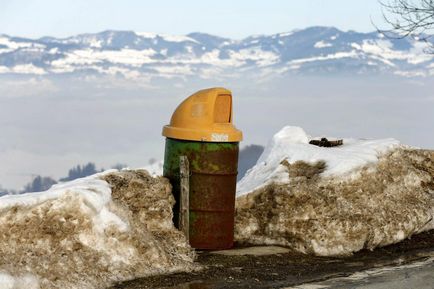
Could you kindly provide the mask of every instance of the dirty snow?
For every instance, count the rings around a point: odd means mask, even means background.
[[[236,202],[236,212],[235,239],[241,243],[261,245],[277,245],[289,247],[302,253],[326,256],[339,255],[347,255],[363,249],[371,249],[395,243],[423,231],[434,229],[434,152],[406,147],[392,139],[368,140],[344,139],[344,146],[329,148],[321,148],[308,144],[309,136],[299,127],[286,127],[275,135],[256,164],[238,184],[238,196]]]
[[[0,197],[0,288],[26,289],[31,288],[104,288],[114,282],[154,274],[177,271],[187,271],[193,268],[193,254],[184,237],[172,224],[172,207],[174,203],[170,185],[166,179],[152,177],[146,171],[140,170],[119,172],[112,170],[103,173],[54,186],[48,191]]]
[[[379,155],[384,153],[393,148],[399,146],[399,141],[390,138],[377,140],[344,139],[344,145],[339,147],[331,148],[322,148],[308,144],[311,139],[319,139],[318,137],[314,138],[306,134],[304,130],[298,127],[286,126],[282,130],[275,134],[268,144],[254,167],[247,172],[245,176],[237,183],[237,196],[241,196],[254,190],[271,182],[285,183],[289,181],[287,173],[284,166],[279,165],[282,161],[286,159],[291,163],[298,161],[304,161],[309,163],[313,163],[319,160],[324,160],[327,164],[327,169],[323,172],[323,176],[340,175],[350,177],[357,173],[356,169],[371,163],[377,162]]]
[[[0,272],[0,288],[3,289],[19,289],[23,288],[28,289],[38,289],[40,288],[38,279],[34,276],[29,274],[26,274],[18,276],[13,276],[9,274],[4,272]]]

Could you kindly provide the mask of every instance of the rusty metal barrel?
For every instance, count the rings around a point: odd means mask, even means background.
[[[238,161],[239,143],[242,139],[242,133],[233,126],[232,119],[232,95],[230,91],[222,88],[212,88],[195,93],[178,106],[173,115],[170,124],[163,128],[163,134],[166,138],[165,153],[163,175],[169,179],[173,187],[173,193],[176,203],[174,207],[174,224],[178,224],[180,192],[179,156],[187,156],[190,165],[189,220],[189,230],[190,244],[193,248],[214,250],[219,249],[227,249],[233,247],[235,199],[236,183]]]

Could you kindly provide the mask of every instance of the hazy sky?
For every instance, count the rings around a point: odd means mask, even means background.
[[[360,77],[336,79],[285,79],[283,86],[246,83],[234,78],[232,83],[187,83],[181,87],[169,80],[151,91],[135,83],[114,83],[109,79],[99,82],[74,83],[70,80],[30,77],[6,78],[0,78],[0,125],[2,136],[0,140],[0,187],[19,188],[38,174],[55,178],[63,177],[72,166],[92,161],[99,167],[107,168],[119,162],[135,167],[145,166],[150,157],[162,159],[164,151],[164,139],[161,135],[161,127],[169,121],[171,113],[181,100],[200,88],[215,86],[223,86],[233,89],[237,127],[243,130],[245,139],[242,144],[265,144],[272,135],[285,125],[300,125],[310,134],[319,136],[360,137],[376,138],[393,137],[407,144],[433,148],[434,136],[426,133],[432,129],[433,83],[427,80],[426,84],[408,80],[397,83],[374,78],[364,79]],[[33,38],[48,36],[64,37],[80,33],[90,33],[111,29],[176,34],[185,34],[198,31],[234,38],[241,38],[254,34],[272,34],[315,25],[334,26],[343,30],[374,31],[371,19],[381,25],[381,7],[376,0],[333,0],[275,1],[237,0],[204,1],[74,0],[0,0],[0,33]]]
[[[71,167],[93,161],[99,167],[109,168],[116,163],[124,163],[133,168],[146,166],[150,158],[162,159],[164,152],[164,138],[161,134],[162,127],[169,122],[171,114],[179,103],[190,94],[204,87],[225,86],[233,90],[234,102],[234,123],[245,135],[240,147],[250,144],[264,144],[285,125],[301,126],[309,135],[330,137],[383,138],[393,137],[407,144],[430,148],[434,148],[434,136],[431,132],[434,119],[432,112],[434,105],[434,82],[426,80],[425,84],[406,79],[396,80],[378,77],[360,77],[326,78],[290,77],[276,83],[259,82],[252,84],[237,78],[225,83],[217,83],[213,80],[189,82],[182,85],[174,85],[175,80],[171,79],[161,83],[158,88],[149,89],[121,80],[109,79],[89,82],[71,79],[46,79],[42,81],[22,79],[0,79],[0,185],[7,188],[20,188],[38,174],[55,178],[64,177]]]
[[[234,38],[241,38],[253,34],[269,34],[288,31],[293,29],[316,25],[334,26],[344,30],[350,29],[365,32],[374,30],[371,18],[377,23],[382,23],[381,7],[377,0],[305,0],[301,1],[275,0],[262,1],[256,0],[228,0],[210,1],[188,0],[179,1],[107,0],[0,0],[0,33],[27,37],[56,36],[67,36],[80,33],[97,32],[109,29],[142,31],[175,34],[185,34],[198,31]]]

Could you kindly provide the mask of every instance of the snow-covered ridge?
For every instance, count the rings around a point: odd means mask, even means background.
[[[342,146],[327,148],[307,144],[310,138],[300,127],[285,127],[274,136],[256,164],[238,184],[238,195],[236,200],[235,237],[238,242],[246,244],[267,245],[284,245],[302,253],[325,256],[348,255],[363,249],[372,249],[396,243],[417,234],[434,228],[434,196],[432,190],[434,183],[434,155],[432,151],[401,145],[395,139],[367,140],[345,139]]]
[[[357,174],[357,169],[369,164],[375,164],[378,160],[379,156],[387,151],[400,145],[399,141],[392,139],[369,140],[361,139],[344,139],[344,145],[337,147],[328,148],[320,147],[309,144],[310,139],[319,139],[310,137],[302,128],[290,126],[286,126],[273,136],[254,167],[250,169],[242,179],[237,183],[237,197],[253,191],[272,182],[281,183],[285,183],[289,182],[289,177],[285,167],[279,163],[286,160],[290,163],[298,161],[304,161],[308,163],[314,163],[318,161],[326,161],[326,170],[321,174],[324,176],[334,176],[351,177],[351,175]]]
[[[79,196],[83,200],[83,204],[88,207],[87,209],[93,212],[93,224],[98,231],[102,231],[111,225],[116,226],[119,230],[124,231],[128,228],[128,224],[107,209],[111,201],[111,189],[108,183],[100,179],[103,175],[115,172],[117,170],[108,170],[108,171],[69,182],[57,184],[48,190],[43,192],[32,192],[15,195],[6,195],[0,198],[0,211],[10,209],[14,207],[33,207],[48,201],[57,199],[69,193]]]
[[[188,35],[170,35],[145,32],[119,31],[105,31],[100,33],[79,35],[61,39],[52,38],[30,39],[11,37],[4,35],[0,37],[0,74],[34,74],[43,75],[81,73],[120,75],[127,78],[136,78],[140,76],[178,77],[187,76],[194,76],[202,78],[209,78],[216,74],[225,75],[249,74],[260,75],[264,72],[274,71],[277,78],[283,73],[291,74],[354,73],[379,73],[403,76],[429,76],[434,74],[434,56],[424,52],[426,45],[413,39],[388,39],[377,33],[344,32],[331,27],[311,27],[305,29],[271,35],[258,35],[239,40],[233,40],[202,33],[192,33]]]
[[[152,177],[144,170],[111,170],[96,175],[56,185],[47,191],[5,196],[0,197],[0,230],[5,233],[0,236],[0,288],[30,289],[43,288],[105,288],[113,282],[159,273],[190,270],[192,268],[193,254],[183,235],[173,227],[172,216],[172,208],[174,201],[168,180]]]
[[[134,32],[138,35],[145,38],[155,39],[160,38],[164,39],[165,41],[172,42],[190,42],[199,43],[199,42],[192,38],[184,35],[175,35],[163,34],[159,34],[147,32]]]

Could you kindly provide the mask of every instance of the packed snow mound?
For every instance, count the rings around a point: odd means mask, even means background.
[[[155,177],[164,175],[163,174],[163,169],[164,163],[161,159],[160,161],[157,161],[142,168],[144,170],[148,171],[151,175]]]
[[[125,170],[120,172],[112,171],[57,185],[44,192],[0,197],[0,288],[105,288],[114,282],[148,275],[178,271],[187,271],[192,269],[194,256],[182,233],[175,229],[172,222],[172,208],[174,201],[168,179],[151,177],[146,170],[131,171]]]
[[[309,144],[311,137],[306,134],[304,130],[298,127],[287,126],[273,136],[254,167],[248,171],[244,177],[237,183],[237,196],[241,196],[270,183],[287,183],[289,180],[285,167],[280,165],[283,160],[287,160],[290,164],[296,161],[304,161],[308,163],[314,163],[320,160],[327,162],[327,168],[322,172],[322,176],[339,176],[354,177],[353,173],[357,173],[357,169],[362,167],[368,164],[377,162],[380,155],[395,147],[399,146],[399,142],[394,139],[366,140],[350,139],[343,139],[344,144],[338,147],[326,148],[315,146]]]
[[[434,229],[434,152],[398,146],[396,141],[390,140],[366,141],[344,140],[345,146],[332,148],[322,148],[306,144],[307,139],[301,129],[287,127],[275,136],[257,164],[243,180],[244,188],[255,188],[251,191],[242,193],[236,200],[236,213],[235,238],[239,243],[277,245],[286,246],[303,253],[326,256],[345,255],[364,249],[370,249],[395,243],[423,231]],[[253,176],[265,182],[260,184]],[[294,132],[294,137],[287,134]]]

